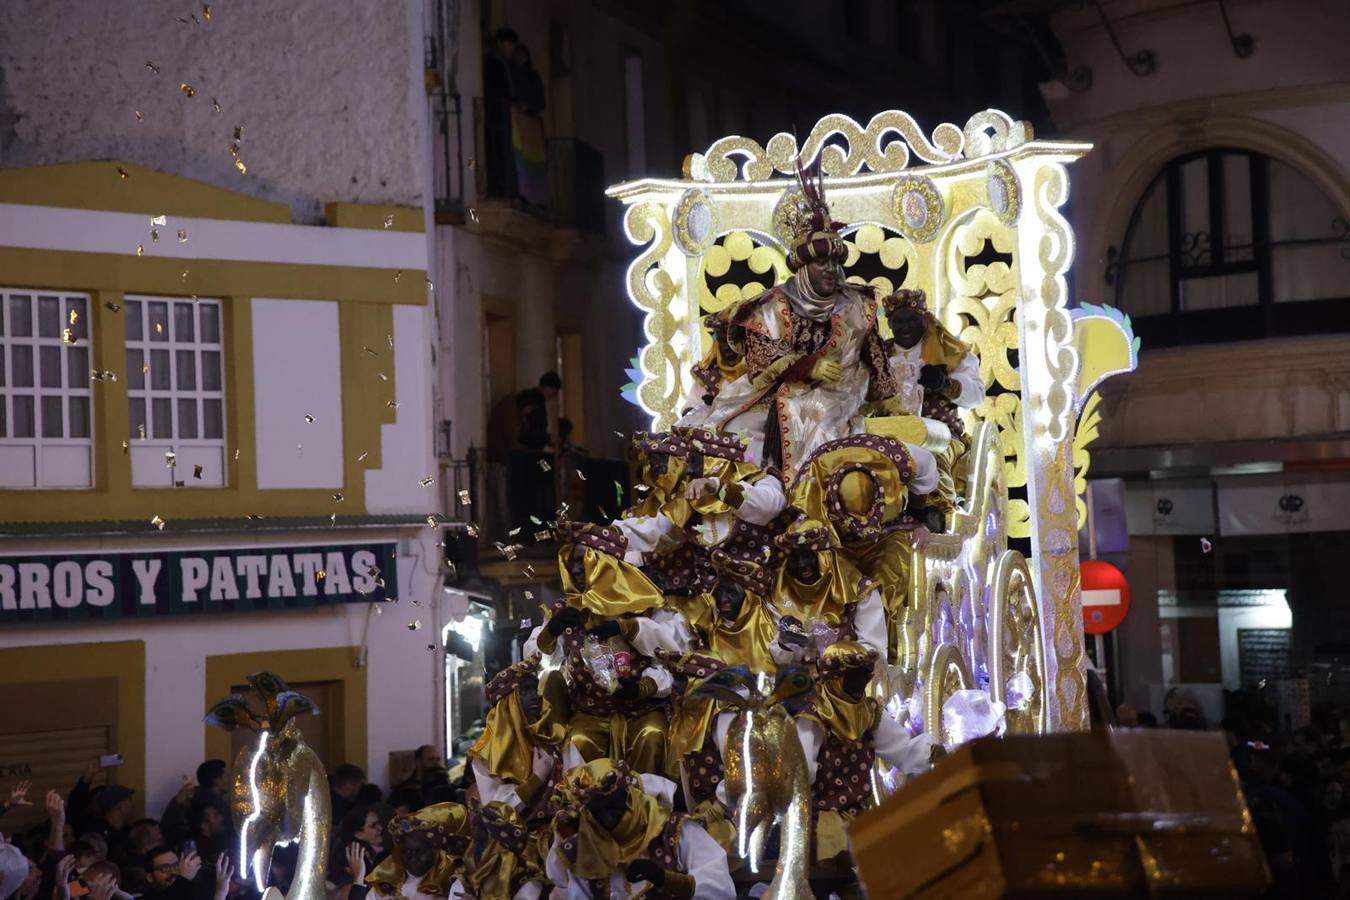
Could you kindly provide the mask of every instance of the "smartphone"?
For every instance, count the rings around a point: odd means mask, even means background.
[[[102,768],[116,767],[122,765],[124,761],[123,755],[119,753],[103,754],[99,758],[99,766]]]
[[[184,857],[197,851],[197,843],[193,840],[187,840],[182,843],[180,850],[180,856]]]

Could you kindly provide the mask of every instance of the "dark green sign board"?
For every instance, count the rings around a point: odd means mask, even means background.
[[[161,552],[0,556],[0,623],[132,618],[299,609],[339,604],[375,602],[398,596],[394,543],[372,543],[278,547],[252,546],[205,550],[187,549]]]

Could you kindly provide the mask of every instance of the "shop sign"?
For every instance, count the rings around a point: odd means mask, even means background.
[[[397,597],[394,543],[277,547],[256,546],[207,550],[187,549],[160,552],[26,555],[0,556],[0,623],[127,618],[300,609],[339,604],[375,602]]]

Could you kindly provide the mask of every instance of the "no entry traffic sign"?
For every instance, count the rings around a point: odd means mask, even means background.
[[[1117,568],[1109,563],[1098,560],[1086,560],[1081,563],[1082,607],[1085,631],[1090,634],[1105,634],[1120,625],[1129,610],[1131,598],[1129,585],[1124,574]]]

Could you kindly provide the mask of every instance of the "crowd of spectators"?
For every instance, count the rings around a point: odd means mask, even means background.
[[[157,818],[136,816],[134,791],[116,783],[100,784],[102,768],[92,763],[68,793],[50,789],[39,799],[29,781],[6,786],[0,794],[0,900],[257,900],[259,892],[235,871],[237,835],[230,807],[231,775],[224,760],[207,760],[183,784]],[[361,900],[366,890],[351,887],[389,853],[388,823],[396,814],[409,813],[431,803],[464,799],[464,784],[452,781],[437,748],[426,744],[416,752],[413,772],[387,792],[368,782],[364,770],[352,764],[337,765],[329,777],[333,827],[328,880],[331,900]],[[297,846],[278,847],[272,855],[269,883],[287,893],[295,870]],[[18,830],[5,822],[37,804],[45,806],[45,821]]]

